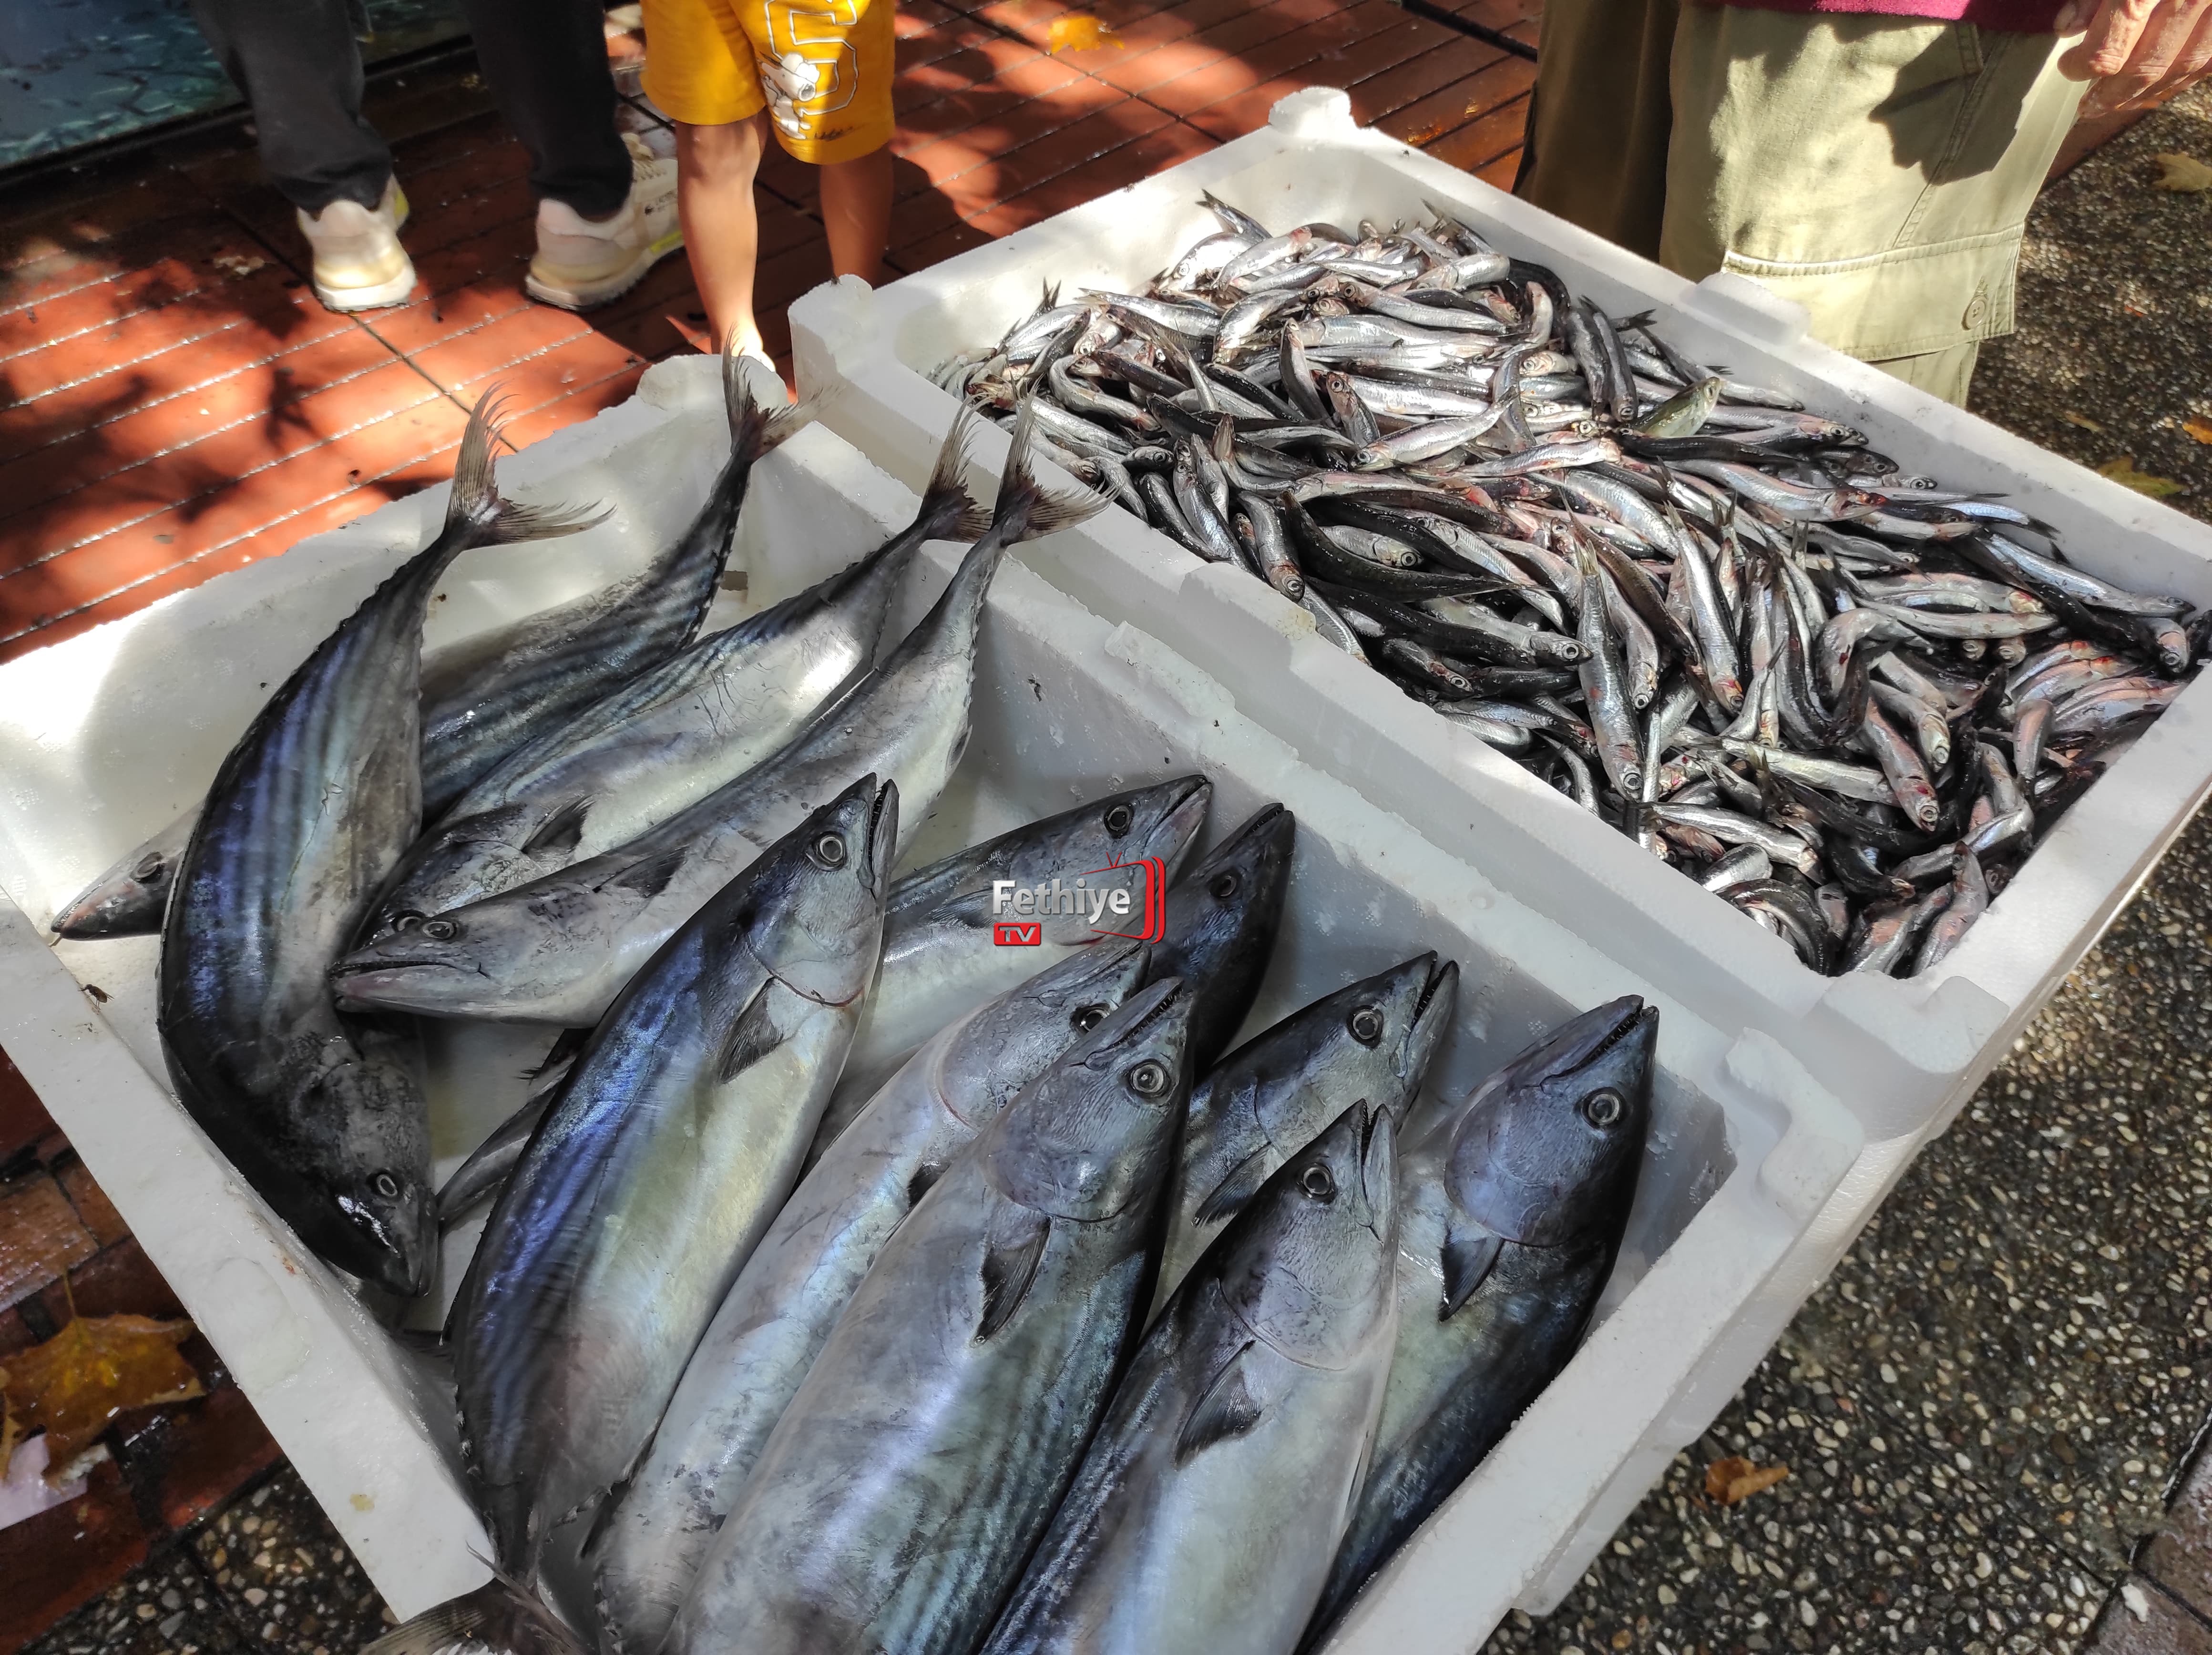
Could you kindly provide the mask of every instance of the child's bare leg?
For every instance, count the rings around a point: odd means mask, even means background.
[[[746,120],[720,125],[677,124],[679,208],[690,265],[707,311],[716,349],[723,349],[733,336],[740,349],[763,349],[753,301],[759,233],[753,190],[764,138],[765,118],[757,115]]]
[[[893,192],[892,155],[888,144],[862,157],[823,164],[819,170],[821,202],[834,274],[859,276],[874,287],[883,283],[883,257],[887,246]]]

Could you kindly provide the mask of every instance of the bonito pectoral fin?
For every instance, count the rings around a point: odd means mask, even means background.
[[[1447,1320],[1459,1311],[1488,1276],[1502,1252],[1504,1239],[1483,1229],[1455,1228],[1446,1235],[1441,1255],[1443,1274],[1443,1289],[1437,1319]]]
[[[1246,1361],[1255,1342],[1247,1341],[1217,1373],[1199,1401],[1194,1405],[1178,1433],[1174,1454],[1174,1464],[1180,1469],[1212,1446],[1246,1435],[1258,1425],[1265,1412],[1262,1400],[1255,1394],[1246,1377]]]
[[[1046,1215],[1029,1208],[1009,1204],[993,1216],[980,1272],[984,1294],[975,1343],[986,1343],[1008,1325],[1034,1282],[1050,1233],[1051,1221]]]

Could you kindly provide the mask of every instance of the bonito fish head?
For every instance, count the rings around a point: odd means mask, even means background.
[[[373,1048],[364,1055],[350,1039],[330,1042],[331,1058],[309,1076],[296,1118],[330,1137],[301,1146],[307,1152],[302,1171],[321,1186],[329,1220],[321,1234],[302,1236],[315,1251],[340,1268],[403,1297],[418,1296],[430,1287],[437,1244],[427,1124],[411,1082]]]
[[[790,988],[823,1004],[840,1005],[856,1001],[874,976],[880,949],[883,906],[896,842],[899,798],[895,783],[878,784],[872,773],[817,810],[742,876],[752,882],[753,898],[732,919],[758,959]]]
[[[1178,979],[1152,984],[1103,1020],[1007,1107],[979,1144],[993,1183],[1009,1198],[1048,1216],[1081,1222],[1110,1219],[1158,1193],[1164,1179],[1190,1086],[1188,1042],[1192,997]]]
[[[1516,1059],[1472,1100],[1454,1129],[1447,1161],[1446,1187],[1452,1206],[1497,1237],[1527,1246],[1557,1247],[1620,1224],[1632,1197],[1649,1124],[1651,1061],[1656,1044],[1657,1010],[1630,995],[1581,1015]]]
[[[1397,1247],[1396,1128],[1391,1114],[1364,1101],[1355,1104],[1271,1177],[1213,1245],[1220,1252],[1222,1294],[1245,1325],[1278,1350],[1312,1367],[1340,1368],[1350,1364],[1387,1321],[1393,1306]]]
[[[1089,1034],[1137,992],[1146,973],[1151,949],[1141,942],[1110,942],[1082,949],[975,1013],[945,1058],[939,1094],[947,1108],[978,1130],[1001,1112],[1020,1088],[1008,1076],[1036,1076],[1083,1036]]]

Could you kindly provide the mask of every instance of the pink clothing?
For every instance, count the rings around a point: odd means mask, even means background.
[[[1828,14],[1881,15],[1936,21],[1969,21],[1991,29],[2033,33],[2051,33],[2064,0],[1720,0],[1720,3],[1752,6],[1757,9]]]

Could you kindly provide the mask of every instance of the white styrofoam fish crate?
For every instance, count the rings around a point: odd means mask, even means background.
[[[1106,621],[1012,561],[993,591],[979,662],[973,737],[963,769],[909,856],[909,864],[1103,791],[1196,770],[1215,783],[1209,840],[1270,800],[1287,804],[1300,824],[1284,931],[1249,1029],[1422,949],[1457,959],[1464,973],[1457,1021],[1431,1080],[1452,1096],[1567,1015],[1629,991],[1661,1006],[1654,1131],[1637,1208],[1601,1322],[1574,1361],[1354,1616],[1340,1646],[1375,1651],[1410,1627],[1425,1649],[1473,1650],[1508,1609],[1556,1602],[1675,1451],[1696,1436],[1776,1336],[1805,1291],[1787,1272],[1864,1144],[1850,1113],[1767,1036],[1722,1034],[1672,991],[1545,918],[1243,715],[1222,685],[1133,627]],[[251,1193],[172,1099],[152,1028],[153,939],[49,945],[45,923],[82,882],[191,801],[272,685],[435,525],[442,488],[392,505],[355,524],[0,670],[0,1035],[396,1610],[407,1614],[481,1580],[483,1540],[454,1466],[448,1399],[432,1372],[392,1337]],[[639,561],[695,510],[727,444],[712,362],[696,358],[652,369],[634,401],[504,463],[503,485],[526,498],[607,499],[618,516],[578,539],[471,554],[455,567],[431,624],[434,642],[464,635]],[[738,538],[752,607],[775,602],[848,561],[910,517],[914,496],[825,429],[805,431],[757,470]],[[520,1070],[543,1043],[513,1029],[441,1028],[432,1114],[441,1174],[520,1098]],[[910,624],[948,578],[957,549],[929,548],[892,623]]]
[[[1119,508],[1022,555],[1036,572],[1102,615],[1138,625],[1214,676],[1242,712],[1536,910],[1671,989],[1721,1030],[1762,1029],[1852,1108],[1874,1141],[1921,1137],[1942,1128],[2130,895],[2212,785],[2212,677],[2196,682],[2075,806],[1948,960],[1917,979],[1817,975],[1783,941],[1320,637],[1304,612],[1237,568],[1207,564]],[[1808,338],[1805,311],[1741,276],[1723,274],[1696,285],[1353,121],[1345,94],[1316,88],[1279,102],[1267,127],[1131,186],[870,293],[854,279],[816,289],[791,311],[801,390],[831,392],[824,420],[903,481],[925,475],[956,403],[921,375],[958,351],[988,344],[1037,305],[1040,289],[1135,291],[1218,221],[1199,199],[1208,190],[1279,231],[1310,221],[1390,221],[1443,206],[1509,253],[1545,263],[1616,316],[1650,310],[1667,337],[1692,355],[1865,430],[1875,447],[1952,487],[1991,491],[2057,527],[2081,567],[2132,586],[2212,603],[2212,530]],[[991,431],[977,445],[979,471],[999,466],[1006,439]]]

